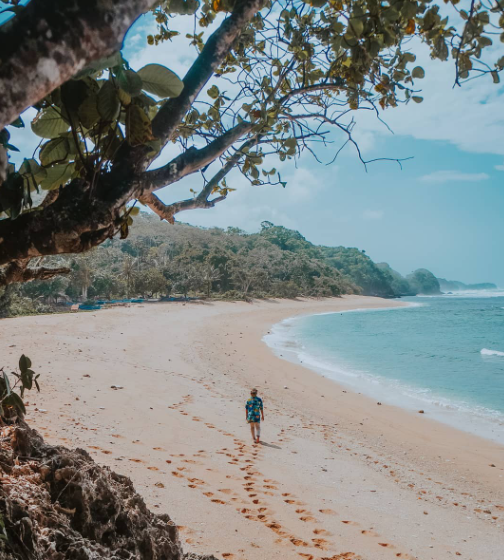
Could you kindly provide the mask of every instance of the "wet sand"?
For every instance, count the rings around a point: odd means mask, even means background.
[[[156,304],[76,314],[18,318],[0,322],[0,347],[3,365],[13,366],[22,351],[31,357],[35,371],[41,373],[42,394],[28,394],[28,419],[50,442],[87,448],[96,461],[130,476],[150,507],[159,512],[167,512],[179,526],[185,548],[227,559],[383,560],[396,558],[430,560],[454,559],[502,560],[504,540],[504,447],[438,423],[423,415],[407,412],[354,393],[305,368],[277,358],[261,339],[274,323],[294,315],[363,307],[390,307],[401,302],[352,296],[341,299],[244,303]],[[253,445],[245,418],[244,405],[250,385],[257,385],[266,406],[262,445]]]

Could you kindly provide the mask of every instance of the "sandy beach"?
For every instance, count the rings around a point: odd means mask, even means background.
[[[310,370],[276,357],[261,339],[277,321],[296,315],[365,307],[391,307],[402,303],[369,297],[350,296],[327,300],[150,304],[85,313],[17,318],[0,321],[0,347],[3,365],[14,367],[21,352],[29,355],[40,378],[42,394],[28,393],[28,421],[51,443],[87,449],[96,461],[130,477],[153,511],[168,513],[179,527],[186,549],[230,560],[275,559],[333,560],[444,559],[501,560],[504,556],[504,447],[433,421],[427,415],[408,412],[352,392]],[[245,419],[244,404],[253,385],[258,387],[266,408],[261,445],[253,445]]]

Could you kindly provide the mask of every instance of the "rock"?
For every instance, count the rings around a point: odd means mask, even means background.
[[[420,414],[424,414],[425,413],[424,410],[419,410],[418,413]]]
[[[112,385],[111,388],[115,390],[123,389],[125,387],[118,385]]]
[[[0,475],[3,481],[11,480],[11,483],[0,485],[0,513],[6,537],[0,545],[0,560],[218,560],[212,556],[201,556],[183,552],[176,525],[167,514],[156,515],[148,509],[141,496],[137,494],[130,479],[114,472],[110,468],[98,466],[84,449],[71,450],[46,444],[38,433],[20,420],[17,425],[0,428]]]
[[[381,402],[377,402],[377,405],[382,405],[382,403]]]
[[[284,389],[288,389],[288,386],[284,386]]]

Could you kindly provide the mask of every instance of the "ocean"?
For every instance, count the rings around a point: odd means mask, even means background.
[[[313,315],[288,319],[274,326],[264,340],[282,358],[299,363],[353,390],[370,396],[379,401],[415,411],[424,410],[430,417],[458,428],[504,444],[504,291],[484,292],[461,292],[439,296],[406,298],[400,300],[408,303],[408,307],[373,310],[361,310]]]

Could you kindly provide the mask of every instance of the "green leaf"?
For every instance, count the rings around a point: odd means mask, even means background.
[[[416,96],[412,96],[412,100],[416,103],[422,103],[423,101],[423,97]]]
[[[132,207],[129,211],[129,215],[132,216],[137,216],[140,212],[140,208],[136,206],[134,207]]]
[[[3,376],[5,384],[7,395],[10,395],[11,393],[10,381],[8,375],[5,371],[2,371]]]
[[[40,186],[44,190],[52,190],[64,185],[71,179],[75,169],[75,165],[74,161],[69,163],[63,163],[52,166],[46,170],[47,174]]]
[[[425,72],[423,68],[419,66],[416,66],[412,71],[411,76],[414,78],[423,79],[425,76]]]
[[[43,145],[40,151],[40,155],[39,155],[42,165],[49,166],[54,163],[65,161],[69,154],[70,148],[67,139],[63,137],[59,137],[48,142]]]
[[[485,47],[490,46],[493,44],[492,40],[488,37],[484,36],[480,36],[477,40],[479,44],[480,47]]]
[[[143,144],[154,139],[152,134],[151,121],[142,108],[133,104],[127,108],[126,127],[126,137],[130,145],[134,146]]]
[[[31,390],[33,386],[33,378],[35,374],[34,374],[33,370],[29,369],[28,369],[22,373],[21,378],[23,385],[23,389],[26,389]]]
[[[66,132],[69,128],[69,124],[64,120],[59,112],[52,107],[40,111],[31,124],[32,131],[37,135],[43,138],[49,138],[47,139],[57,138],[61,133]]]
[[[34,159],[25,159],[21,165],[19,169],[19,173],[27,180],[29,185],[35,189],[46,176],[47,174],[46,170],[40,166],[38,162]],[[33,183],[35,180],[35,186]]]
[[[32,364],[30,359],[26,356],[24,354],[20,357],[19,362],[19,368],[21,372],[25,372],[26,371],[30,368]]]
[[[89,129],[100,120],[100,114],[97,105],[98,97],[94,92],[85,99],[79,108],[77,113],[80,121],[85,128]]]
[[[13,392],[11,392],[9,396],[3,400],[3,404],[11,406],[22,412],[23,414],[27,413],[23,402],[21,398],[17,393]]]
[[[17,128],[23,128],[26,126],[20,116],[16,120],[11,123],[10,122],[10,126],[13,126]]]
[[[134,97],[141,93],[143,84],[142,79],[137,73],[131,70],[126,70],[125,72],[121,72],[118,77],[118,81],[121,89],[125,92]]]
[[[109,68],[112,68],[123,64],[122,56],[120,52],[116,52],[108,57],[103,58],[96,61],[86,67],[73,77],[76,79],[80,79],[91,75]]]
[[[110,122],[114,120],[118,117],[120,109],[120,104],[117,92],[113,82],[107,80],[102,86],[98,94],[97,107],[98,112],[104,121]]]
[[[493,81],[493,83],[498,84],[500,83],[500,79],[499,75],[496,71],[492,71],[491,73]]]
[[[349,28],[350,26],[352,31],[353,36],[357,37],[361,36],[364,30],[364,23],[362,19],[363,18],[353,17],[349,19]]]
[[[157,101],[156,101],[151,97],[142,92],[139,96],[136,97],[135,101],[144,107],[144,108],[153,107],[157,105]]]
[[[207,92],[207,93],[211,99],[217,99],[220,93],[220,92],[217,86],[214,85],[208,89]]]
[[[121,104],[125,107],[126,107],[131,104],[132,99],[131,95],[122,89],[120,88],[118,91],[118,96]]]
[[[157,64],[148,64],[139,70],[138,74],[142,80],[143,84],[143,90],[162,98],[169,97],[178,97],[182,91],[184,84],[176,74],[164,66]]]

